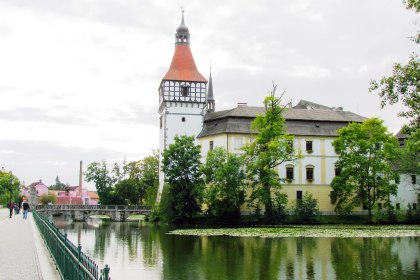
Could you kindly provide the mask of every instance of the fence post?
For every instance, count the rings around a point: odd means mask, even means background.
[[[81,257],[81,248],[82,248],[81,244],[78,244],[78,274],[77,279],[80,279],[80,273]]]
[[[66,251],[67,245],[67,233],[65,233],[64,236],[64,251],[63,249],[64,254],[63,258],[64,268],[64,276],[65,280],[67,276],[67,266],[66,268],[67,264],[66,262],[67,260],[67,249]]]
[[[110,267],[106,264],[104,269],[102,270],[101,271],[101,275],[100,280],[109,280],[109,275]]]

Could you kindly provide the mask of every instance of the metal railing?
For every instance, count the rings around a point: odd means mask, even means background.
[[[39,211],[46,210],[114,210],[135,211],[150,211],[151,207],[147,206],[137,205],[128,205],[130,206],[124,205],[78,205],[56,204],[53,204],[49,205],[38,205],[36,206],[36,210],[41,210]]]
[[[34,219],[46,244],[49,251],[55,262],[62,279],[69,280],[110,280],[109,273],[110,269],[107,264],[103,269],[99,270],[98,265],[85,254],[81,250],[81,246],[76,246],[67,239],[67,234],[64,234],[45,217],[36,211],[32,211]]]

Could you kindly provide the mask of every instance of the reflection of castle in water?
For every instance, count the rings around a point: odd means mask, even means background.
[[[139,222],[112,223],[104,221],[99,223],[97,228],[84,223],[75,223],[66,228],[70,241],[80,241],[85,251],[101,264],[112,264],[113,276],[124,275],[125,279],[176,279],[210,279],[353,279],[420,279],[419,263],[420,259],[420,238],[415,237],[393,238],[272,238],[215,236],[209,237],[168,235],[168,227]]]

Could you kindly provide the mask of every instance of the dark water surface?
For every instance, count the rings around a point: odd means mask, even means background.
[[[234,237],[225,236],[213,237],[181,236],[166,234],[172,228],[146,223],[141,221],[116,223],[92,220],[88,223],[72,223],[68,225],[59,222],[55,224],[66,232],[73,243],[82,245],[82,250],[95,260],[101,268],[107,263],[111,268],[111,279],[139,279],[192,280],[209,279],[213,280],[264,279],[377,279],[383,280],[392,279],[404,280],[409,279],[420,280],[420,237],[390,238],[280,238]]]

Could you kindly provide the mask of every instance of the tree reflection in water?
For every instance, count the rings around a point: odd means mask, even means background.
[[[111,266],[112,279],[189,279],[193,280],[204,279],[212,280],[233,279],[369,279],[389,280],[394,279],[420,279],[419,263],[420,253],[420,238],[277,238],[239,237],[219,236],[207,237],[171,235],[166,233],[172,228],[140,222],[131,222],[115,223],[107,221],[98,223],[93,226],[86,223],[75,223],[62,226],[68,234],[69,239],[76,244],[80,240],[83,250],[101,266],[106,263]]]

